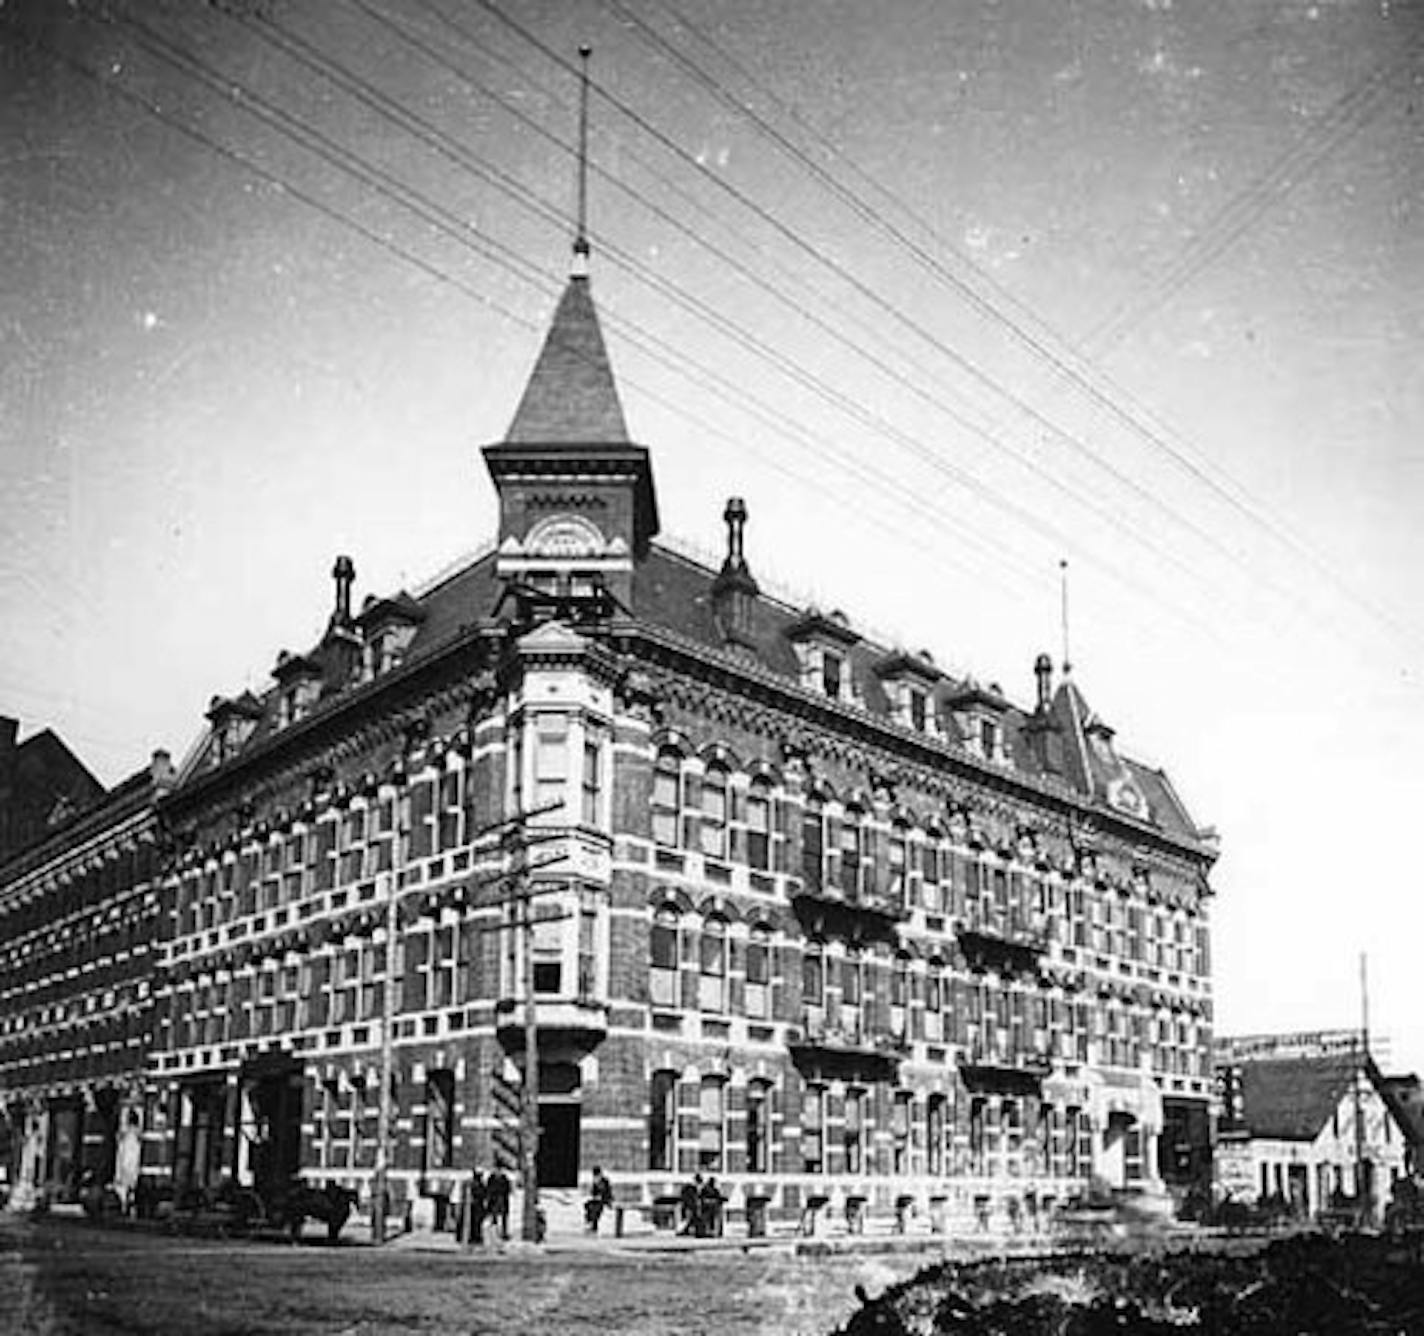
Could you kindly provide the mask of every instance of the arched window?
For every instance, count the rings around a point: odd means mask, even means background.
[[[825,885],[826,850],[825,845],[825,817],[823,805],[819,797],[814,795],[808,798],[804,811],[802,826],[802,875],[808,889],[819,890]]]
[[[649,1129],[649,1170],[671,1171],[676,1168],[675,1145],[677,1118],[677,1072],[661,1069],[652,1074],[650,1084]]]
[[[652,836],[654,843],[675,848],[679,843],[680,809],[680,789],[682,756],[670,747],[659,750],[654,770],[651,800]]]
[[[752,928],[747,947],[745,1003],[747,1016],[754,1019],[769,1019],[770,1011],[771,935],[769,928],[762,924],[757,924]]]
[[[896,904],[909,908],[907,865],[909,826],[902,820],[897,820],[892,824],[887,852],[888,869],[887,896]]]
[[[808,1084],[803,1087],[801,1117],[801,1147],[803,1172],[818,1174],[824,1171],[824,1139],[825,1091],[821,1085]]]
[[[813,944],[806,947],[802,959],[802,999],[805,1007],[818,1009],[823,1006],[825,989],[824,962],[820,947]]]
[[[927,1042],[942,1043],[945,1038],[944,1015],[944,995],[945,983],[942,963],[936,956],[927,963],[925,986],[924,1021],[924,1036]]]
[[[771,1128],[771,1082],[761,1079],[749,1082],[746,1098],[746,1140],[747,1172],[761,1174],[768,1172],[770,1164]]]
[[[752,868],[765,871],[771,868],[771,784],[763,775],[752,778],[747,794],[746,813],[746,838],[747,862]]]
[[[702,1171],[721,1172],[724,1167],[726,1108],[726,1080],[719,1076],[703,1077],[701,1084],[699,1110],[700,1115],[698,1163]]]
[[[943,915],[946,911],[946,907],[943,884],[947,860],[944,850],[943,833],[933,825],[926,829],[924,843],[921,847],[921,902],[927,915]]]
[[[859,807],[849,806],[845,810],[840,832],[840,887],[844,894],[852,898],[858,898],[862,889],[865,833],[863,826],[863,813]]]
[[[864,1121],[865,1093],[862,1089],[847,1089],[844,1102],[843,1133],[844,1166],[847,1173],[858,1174],[864,1171],[864,1159],[863,1154],[865,1130]]]
[[[678,975],[679,971],[679,919],[676,911],[669,906],[662,906],[656,911],[650,933],[650,1000],[655,1006],[673,1007],[679,1005]]]
[[[926,1109],[926,1135],[928,1158],[928,1172],[935,1176],[944,1174],[946,1167],[946,1154],[947,1122],[946,1114],[947,1100],[945,1095],[936,1093],[928,1097]]]
[[[907,1018],[910,998],[910,979],[909,956],[898,953],[893,962],[890,983],[890,1019],[892,1035],[902,1040],[909,1038]]]
[[[728,855],[728,773],[725,767],[715,763],[708,766],[703,779],[701,811],[701,848],[704,855],[725,859]]]
[[[699,1006],[702,1011],[724,1012],[727,1007],[727,926],[724,920],[713,916],[704,922],[700,939],[699,966]]]

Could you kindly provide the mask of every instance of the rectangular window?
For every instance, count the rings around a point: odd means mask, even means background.
[[[676,922],[663,920],[652,923],[650,938],[650,999],[654,1005],[671,1007],[678,1005],[678,931]]]
[[[894,1173],[903,1174],[910,1171],[911,1121],[911,1095],[907,1092],[896,1092],[894,1099],[891,1124],[892,1142],[892,1168]]]
[[[855,898],[859,896],[862,882],[861,873],[863,842],[862,830],[858,821],[852,813],[847,814],[840,831],[840,883],[842,891],[848,896]]]
[[[821,1007],[824,1001],[824,977],[823,960],[818,954],[803,954],[802,963],[802,993],[804,1005],[808,1007]]]
[[[911,688],[908,693],[909,703],[909,719],[910,725],[916,732],[925,732],[927,720],[927,697],[923,691]]]
[[[801,1150],[804,1173],[822,1173],[824,1166],[824,1091],[820,1086],[807,1085],[803,1092],[801,1126]]]
[[[669,1071],[659,1071],[652,1074],[650,1090],[649,1129],[649,1169],[659,1171],[672,1171],[675,1167],[676,1094],[676,1073]]]
[[[844,1107],[843,1146],[845,1161],[845,1172],[859,1175],[863,1170],[863,1122],[864,1092],[857,1090],[846,1091]]]
[[[585,824],[598,827],[603,824],[602,811],[602,777],[603,749],[601,739],[590,731],[584,742],[582,785],[582,819]]]
[[[763,1081],[754,1081],[748,1086],[746,1109],[746,1138],[747,1168],[750,1173],[763,1174],[769,1171],[770,1128],[771,1104],[770,1085]]]
[[[699,951],[700,964],[699,1005],[702,1010],[719,1012],[726,1010],[726,967],[727,945],[724,933],[710,925],[705,925],[700,936]]]
[[[771,805],[769,794],[765,784],[754,782],[748,790],[746,812],[747,834],[747,861],[752,868],[766,870],[770,869]]]
[[[651,799],[652,819],[652,836],[655,843],[674,848],[679,842],[680,759],[674,753],[664,752],[659,755],[654,775]]]
[[[936,1093],[928,1098],[926,1127],[928,1158],[928,1172],[935,1177],[945,1173],[946,1111],[946,1097]]]
[[[719,767],[709,767],[704,777],[702,792],[701,847],[704,854],[718,858],[725,858],[727,854],[727,773]]]
[[[802,875],[809,889],[820,889],[824,882],[825,853],[824,848],[824,820],[820,807],[807,808],[802,825]]]
[[[465,772],[452,768],[441,776],[439,793],[438,846],[443,853],[459,846],[462,842],[461,820],[462,816],[462,782]]]
[[[704,1078],[701,1083],[699,1112],[700,1118],[698,1159],[699,1167],[705,1171],[721,1172],[723,1165],[725,1122],[725,1082],[720,1078]]]
[[[746,1013],[750,1018],[763,1019],[769,1017],[770,944],[762,938],[755,936],[748,943],[746,961]]]
[[[821,662],[821,684],[824,695],[832,699],[841,699],[844,675],[844,661],[840,655],[828,650],[823,650]]]
[[[533,967],[534,989],[537,994],[557,995],[563,992],[563,952],[562,923],[558,921],[535,921],[533,937]]]
[[[535,717],[535,773],[534,810],[550,809],[543,819],[556,824],[567,820],[567,787],[569,767],[568,744],[568,718],[560,713],[541,713]]]

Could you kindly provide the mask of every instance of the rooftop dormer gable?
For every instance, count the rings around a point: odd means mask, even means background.
[[[1011,707],[999,686],[994,683],[983,685],[969,677],[949,694],[945,702],[966,749],[979,759],[1006,764],[1011,758],[1006,736],[1005,719]]]
[[[851,628],[843,613],[835,611],[826,614],[812,607],[788,627],[785,633],[795,652],[799,666],[802,686],[834,700],[858,703],[849,651],[861,641],[860,635]]]
[[[407,591],[403,590],[393,596],[379,597],[369,595],[354,623],[362,638],[362,678],[370,680],[400,665],[404,660],[419,627],[426,618],[427,612]]]
[[[896,650],[875,664],[875,671],[882,682],[891,716],[896,722],[917,732],[937,737],[940,730],[934,707],[934,688],[944,677],[927,651],[913,653],[903,650]]]

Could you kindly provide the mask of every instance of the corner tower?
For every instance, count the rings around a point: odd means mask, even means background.
[[[649,451],[631,443],[586,274],[575,274],[565,287],[541,351],[504,441],[484,447],[483,455],[500,499],[497,572],[502,579],[546,593],[579,595],[601,585],[626,607],[630,601],[632,562],[644,555],[659,526]]]

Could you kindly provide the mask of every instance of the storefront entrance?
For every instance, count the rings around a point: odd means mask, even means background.
[[[565,1062],[544,1062],[540,1064],[539,1138],[537,1160],[537,1174],[540,1187],[561,1188],[578,1186],[579,1173],[581,1109],[580,1074],[577,1064]]]
[[[304,1083],[301,1063],[286,1055],[269,1055],[245,1064],[240,1077],[236,1176],[239,1183],[253,1188],[263,1199],[281,1194],[301,1168],[301,1123],[303,1108]]]

